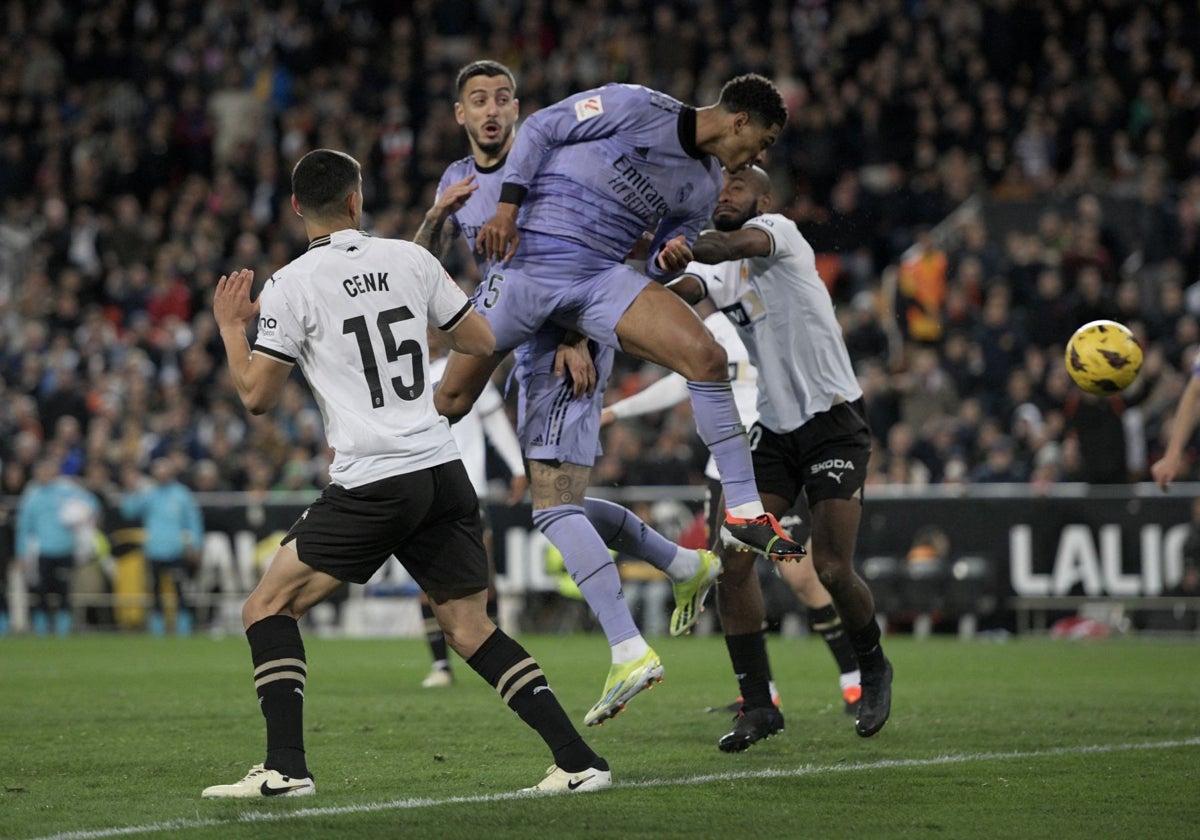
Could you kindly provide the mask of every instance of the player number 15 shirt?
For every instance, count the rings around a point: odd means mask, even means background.
[[[332,482],[348,488],[442,464],[460,457],[446,421],[434,411],[428,364],[427,326],[451,330],[471,311],[467,297],[428,251],[407,241],[372,238],[360,231],[344,230],[313,241],[306,253],[274,273],[261,293],[258,331],[253,351],[300,367],[318,402],[334,457],[330,470]]]

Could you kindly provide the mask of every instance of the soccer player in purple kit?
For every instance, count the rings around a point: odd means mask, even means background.
[[[731,393],[725,353],[691,310],[662,286],[624,264],[624,259],[645,230],[655,230],[647,269],[654,279],[664,279],[682,269],[692,257],[688,244],[707,222],[721,187],[721,168],[740,170],[774,142],[788,115],[780,93],[767,78],[749,73],[726,83],[716,104],[691,108],[667,95],[640,86],[612,84],[574,95],[527,118],[510,152],[496,214],[479,231],[477,247],[494,264],[477,295],[476,305],[494,327],[500,357],[535,333],[547,320],[578,331],[597,343],[620,348],[686,376],[699,432],[719,465],[728,508],[722,532],[725,539],[782,560],[805,553],[764,509],[754,482],[748,442]],[[546,478],[556,491],[549,507],[536,511],[535,520],[556,544],[595,558],[606,549],[586,522],[580,503],[585,486],[571,469],[558,469]],[[436,398],[439,411],[453,418],[469,410],[473,378],[495,360],[475,360],[453,353]]]
[[[560,374],[557,358],[566,330],[549,322],[516,348],[520,394],[518,436],[529,463],[535,522],[560,549],[569,572],[598,618],[610,645],[612,662],[602,696],[584,718],[588,725],[600,724],[618,713],[634,696],[662,676],[662,661],[640,634],[622,594],[619,574],[609,551],[587,552],[563,540],[564,531],[542,516],[543,511],[561,506],[561,492],[552,480],[567,473],[578,492],[570,511],[583,513],[591,535],[603,543],[650,562],[672,579],[677,604],[670,625],[672,635],[682,635],[695,623],[705,596],[720,572],[720,562],[712,552],[683,549],[668,541],[618,504],[582,496],[597,453],[604,387],[611,372],[614,349],[588,342],[573,352],[591,353],[588,366],[594,362],[596,388],[590,393]],[[506,157],[513,143],[518,110],[513,74],[504,65],[483,59],[467,65],[457,75],[455,112],[469,139],[472,154],[450,165],[440,181],[437,197],[413,240],[440,255],[460,232],[472,248],[485,276],[489,276],[484,256],[474,249],[476,233],[491,215],[499,195]],[[496,366],[486,363],[476,368],[469,388],[475,397]]]

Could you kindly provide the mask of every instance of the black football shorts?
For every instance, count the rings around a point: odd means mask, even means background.
[[[477,590],[488,586],[488,562],[483,544],[479,502],[461,461],[456,460],[433,467],[391,477],[351,489],[329,484],[284,536],[283,544],[295,539],[298,555],[303,563],[343,581],[365,583],[394,554],[424,592],[443,590]]]
[[[799,428],[783,434],[775,433],[756,422],[750,431],[755,479],[760,493],[768,493],[795,501],[803,491],[810,507],[825,499],[861,499],[870,453],[870,436],[861,400],[838,404],[814,417]]]

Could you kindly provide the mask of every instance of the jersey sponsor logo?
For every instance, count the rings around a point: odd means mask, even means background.
[[[621,154],[612,164],[616,174],[609,180],[608,185],[615,197],[622,201],[626,208],[643,220],[649,222],[667,215],[671,209],[671,205],[659,191],[650,178],[637,168],[638,161],[626,154]]]
[[[602,115],[603,113],[603,105],[601,97],[598,94],[578,101],[574,104],[577,120],[581,122]]]
[[[259,322],[259,330],[275,330],[278,325],[276,319],[271,317],[260,317]]]
[[[748,327],[751,321],[750,315],[741,300],[731,305],[721,308],[720,311],[727,316],[734,325],[740,327]]]
[[[838,458],[832,458],[811,466],[810,470],[811,474],[815,475],[821,472],[828,472],[828,474],[840,483],[842,474],[847,471],[854,472],[855,468],[854,462]],[[835,474],[833,470],[840,470],[842,473]]]
[[[352,298],[366,292],[385,291],[390,291],[387,281],[388,272],[381,272],[376,274],[366,273],[342,280],[342,285],[347,294]]]

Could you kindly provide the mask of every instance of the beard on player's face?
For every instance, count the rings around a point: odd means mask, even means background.
[[[748,209],[740,211],[732,207],[719,207],[712,218],[714,228],[719,231],[726,232],[740,229],[744,223],[750,219],[752,215]]]
[[[498,132],[490,136],[486,135],[483,131],[483,125],[471,132],[470,133],[476,147],[483,152],[490,155],[495,155],[502,151],[512,135],[512,127],[503,128]]]

